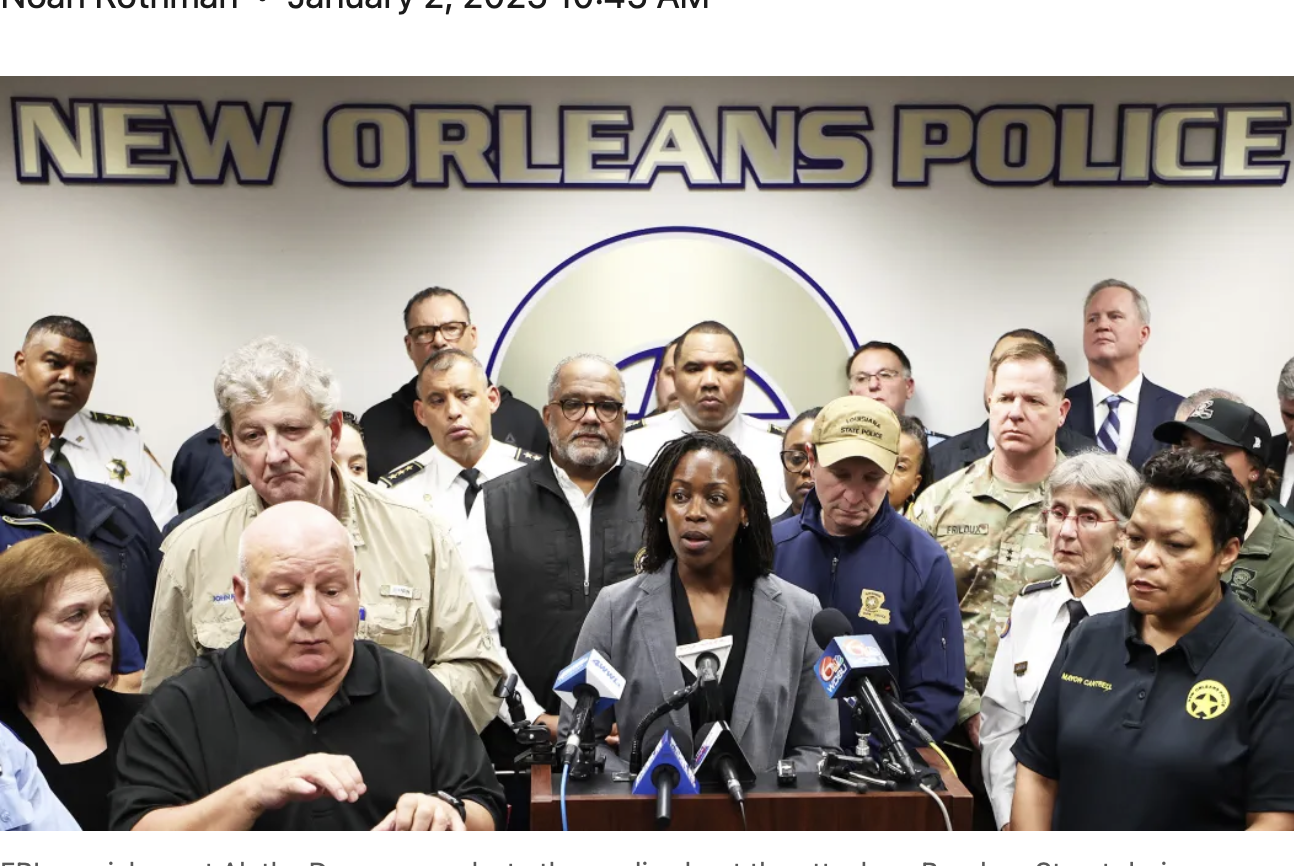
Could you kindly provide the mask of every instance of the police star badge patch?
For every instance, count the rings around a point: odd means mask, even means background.
[[[120,482],[124,482],[126,478],[131,475],[124,460],[117,458],[113,458],[108,462],[107,467],[110,479]]]

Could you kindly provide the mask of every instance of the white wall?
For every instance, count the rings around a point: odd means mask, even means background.
[[[606,237],[651,226],[692,224],[732,232],[772,248],[810,274],[839,305],[860,340],[887,339],[902,345],[913,359],[920,397],[914,407],[932,427],[951,433],[980,423],[983,367],[992,340],[1008,327],[1031,326],[1054,337],[1076,380],[1083,378],[1080,305],[1087,286],[1109,276],[1140,286],[1153,304],[1153,333],[1142,360],[1148,377],[1183,394],[1208,385],[1236,390],[1280,429],[1274,390],[1279,367],[1294,353],[1294,188],[987,188],[964,165],[937,167],[926,190],[890,187],[893,107],[896,102],[956,102],[976,109],[997,102],[1095,103],[1099,146],[1111,147],[1114,109],[1120,102],[1290,101],[1294,82],[1284,80],[995,80],[347,79],[9,79],[0,81],[0,96],[97,98],[287,99],[295,103],[276,181],[272,187],[115,186],[28,185],[15,181],[11,111],[0,112],[0,348],[16,350],[30,321],[52,312],[76,316],[94,331],[102,363],[90,407],[134,417],[165,464],[185,437],[212,420],[211,378],[223,354],[253,335],[275,333],[302,341],[320,354],[342,377],[345,407],[359,413],[412,375],[401,342],[400,311],[409,294],[429,284],[449,285],[467,295],[480,330],[483,361],[513,307],[559,262]],[[719,105],[869,105],[874,172],[865,186],[851,190],[689,191],[677,177],[662,177],[652,191],[355,189],[332,183],[323,170],[321,128],[328,108],[347,101],[531,104],[536,112],[538,159],[553,157],[559,104],[628,104],[634,107],[637,142],[663,105],[691,105],[711,135]],[[832,346],[818,358],[824,376],[839,377],[843,349]],[[634,308],[617,300],[616,314],[632,318]]]

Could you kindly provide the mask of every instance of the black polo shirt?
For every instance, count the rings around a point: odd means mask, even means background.
[[[161,685],[127,730],[117,756],[118,784],[112,795],[110,829],[129,830],[151,809],[190,804],[261,768],[317,753],[347,755],[355,761],[368,791],[354,803],[339,803],[330,797],[295,803],[260,816],[252,830],[370,830],[391,811],[402,794],[445,791],[461,799],[475,801],[491,812],[497,829],[503,826],[505,799],[480,740],[461,706],[427,670],[409,659],[366,640],[356,640],[353,662],[339,689],[313,722],[302,709],[276,694],[253,669],[240,639],[228,648],[199,658],[195,665]]]
[[[1243,830],[1247,813],[1294,811],[1294,643],[1274,627],[1247,611],[1226,587],[1222,602],[1175,645],[1159,656],[1139,638],[1141,616],[1132,609],[1091,616],[1078,626],[1056,657],[1031,716],[1012,752],[1020,764],[1059,784],[1054,830]]]

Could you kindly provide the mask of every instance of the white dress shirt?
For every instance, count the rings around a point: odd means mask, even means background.
[[[61,452],[68,460],[77,478],[109,485],[133,494],[143,502],[160,529],[177,514],[177,494],[166,473],[147,448],[139,430],[129,418],[107,415],[82,410],[66,422],[62,435],[65,442]],[[52,459],[53,446],[43,452],[47,463]]]
[[[1059,650],[1062,637],[1070,621],[1065,604],[1073,598],[1067,579],[1058,576],[1052,587],[1016,596],[1007,626],[1000,638],[987,685],[982,695],[980,736],[984,779],[998,828],[1009,822],[1015,782],[1016,762],[1011,750],[1032,712],[1040,690]],[[1110,572],[1080,599],[1089,616],[1126,608],[1129,602],[1124,571],[1117,561]]]
[[[1279,501],[1283,504],[1289,503],[1292,491],[1294,493],[1294,441],[1287,448],[1287,450],[1282,475],[1282,480]]]
[[[501,622],[501,599],[494,571],[494,562],[485,519],[485,504],[486,492],[482,491],[475,502],[467,523],[460,549],[478,602],[507,674],[517,673],[499,634]],[[599,480],[587,496],[561,467],[551,463],[557,481],[575,515],[581,538],[585,584],[589,579],[592,508]],[[535,698],[532,689],[518,675],[516,690],[523,703],[527,720],[533,721],[545,711]],[[511,725],[511,718],[505,701],[497,718]],[[625,459],[623,451],[615,466],[621,465]]]
[[[1129,454],[1136,428],[1140,394],[1144,380],[1144,375],[1140,373],[1124,388],[1117,392],[1123,399],[1117,410],[1117,416],[1120,426],[1117,445],[1117,456],[1126,460]],[[1093,400],[1094,421],[1095,425],[1093,435],[1098,434],[1109,415],[1110,407],[1103,402],[1115,393],[1100,383],[1093,377],[1089,377]]]
[[[745,456],[751,460],[759,474],[770,516],[777,516],[789,506],[790,500],[786,493],[784,470],[781,462],[782,436],[772,424],[739,414],[719,432],[730,439]],[[626,457],[645,466],[650,465],[660,447],[670,441],[697,430],[681,410],[677,409],[643,420],[642,426],[626,431],[623,442]]]
[[[465,503],[468,481],[460,475],[464,468],[451,457],[433,446],[415,458],[381,477],[378,483],[389,489],[393,497],[412,505],[428,508],[443,518],[455,543],[461,547],[468,518]],[[478,485],[543,458],[528,451],[491,439],[474,468],[480,471]],[[479,492],[472,511],[479,507],[483,496]]]

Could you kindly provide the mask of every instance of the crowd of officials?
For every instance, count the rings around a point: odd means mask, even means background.
[[[1146,296],[1127,283],[1106,279],[1080,298],[1087,377],[1075,383],[1048,337],[1026,327],[1007,331],[988,351],[982,426],[953,436],[935,432],[906,411],[917,385],[909,357],[894,343],[871,341],[821,374],[839,380],[841,396],[778,427],[740,414],[747,370],[740,337],[718,321],[699,322],[668,344],[654,375],[655,412],[631,423],[620,370],[601,356],[575,354],[556,365],[538,411],[486,376],[468,302],[444,287],[417,292],[402,313],[413,378],[361,416],[342,411],[338,379],[306,348],[267,336],[233,350],[214,373],[214,425],[191,436],[166,472],[130,417],[87,410],[99,360],[90,328],[67,316],[34,322],[0,384],[0,829],[232,829],[479,830],[525,827],[523,798],[504,785],[523,746],[498,683],[513,674],[524,722],[564,739],[573,721],[553,684],[571,660],[595,649],[627,680],[622,698],[594,725],[609,771],[629,766],[629,734],[659,703],[695,679],[675,650],[701,640],[732,638],[713,703],[672,712],[647,728],[646,752],[668,731],[686,754],[706,717],[724,719],[756,772],[788,760],[811,772],[824,749],[854,749],[851,719],[818,684],[814,615],[833,607],[884,650],[902,703],[937,740],[976,799],[975,827],[985,829],[1294,829],[1294,385],[1294,359],[1274,373],[1284,435],[1217,381],[1184,398],[1152,383],[1140,370],[1152,318]]]

